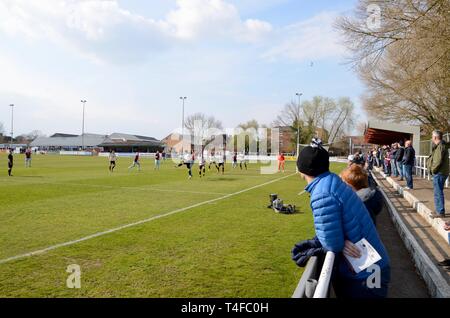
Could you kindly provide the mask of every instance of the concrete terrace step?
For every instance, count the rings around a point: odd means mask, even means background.
[[[414,190],[405,190],[405,182],[399,181],[391,177],[387,177],[380,168],[374,168],[390,185],[395,190],[408,202],[441,237],[450,245],[450,232],[444,230],[444,225],[446,221],[450,221],[450,217],[443,219],[438,218],[434,219],[431,217],[434,213],[433,191],[433,187],[431,182],[425,179],[418,178],[414,178],[415,188]],[[447,211],[450,211],[450,189],[445,189],[446,199],[446,207]]]
[[[444,237],[438,234],[433,225],[428,221],[436,221],[423,216],[416,210],[417,202],[413,204],[404,197],[406,191],[399,191],[399,186],[393,187],[391,177],[391,182],[379,173],[373,173],[374,176],[383,193],[391,217],[405,246],[408,250],[414,262],[416,268],[424,280],[429,292],[432,297],[450,298],[450,272],[436,264],[445,258],[450,257],[450,247]],[[395,265],[395,254],[392,258],[393,268]],[[390,242],[385,242],[386,247],[389,249]],[[383,240],[385,240],[380,227],[380,234]]]

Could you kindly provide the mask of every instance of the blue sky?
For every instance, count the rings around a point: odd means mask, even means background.
[[[0,120],[9,132],[9,103],[15,103],[15,135],[37,129],[49,134],[56,132],[79,133],[81,128],[81,98],[86,99],[86,131],[96,133],[128,132],[162,138],[181,125],[181,103],[178,96],[187,96],[186,113],[201,112],[215,116],[222,121],[225,127],[234,127],[241,122],[254,118],[262,123],[270,124],[285,104],[294,98],[299,90],[308,99],[317,94],[331,97],[350,96],[359,109],[359,100],[363,87],[356,76],[344,62],[345,49],[339,44],[338,36],[331,26],[335,17],[342,13],[351,11],[357,1],[255,0],[125,0],[111,1],[89,0],[84,1],[62,0],[0,0],[0,67],[2,74],[0,81],[0,104],[2,108]],[[364,120],[364,114],[358,109],[359,119]]]

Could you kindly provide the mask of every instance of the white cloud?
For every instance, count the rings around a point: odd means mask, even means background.
[[[119,60],[125,56],[138,57],[154,49],[158,49],[166,43],[165,23],[145,18],[120,8],[116,1],[87,0],[41,0],[37,1],[19,0],[1,0],[0,5],[0,31],[12,37],[22,36],[31,41],[46,40],[76,51],[81,54],[98,60],[105,59]]]
[[[244,21],[240,18],[239,13],[235,6],[223,0],[177,0],[178,8],[167,15],[167,22],[173,29],[174,34],[181,39],[193,39],[205,36],[229,36],[240,40],[253,41],[257,40],[263,35],[271,31],[272,29],[271,25],[264,21],[253,19],[249,19]]]
[[[263,58],[272,61],[276,61],[280,59],[303,60],[311,59],[315,60],[319,59],[339,56],[345,53],[345,48],[339,42],[339,35],[333,28],[333,23],[336,18],[336,14],[331,12],[324,12],[307,20],[287,26],[281,29],[277,30],[275,37],[273,46],[263,54]]]
[[[14,37],[21,35],[30,41],[49,40],[72,50],[95,61],[109,60],[122,63],[139,61],[146,58],[153,52],[184,43],[207,40],[235,41],[253,43],[257,42],[268,49],[261,55],[267,60],[290,59],[294,60],[317,59],[337,56],[344,52],[344,48],[338,42],[338,35],[332,26],[336,13],[325,12],[304,21],[274,30],[270,23],[256,19],[242,19],[236,6],[224,0],[176,0],[176,7],[161,20],[154,20],[123,9],[116,0],[1,0],[0,5],[0,31]]]
[[[31,41],[47,40],[75,51],[94,60],[112,60],[117,62],[132,61],[146,58],[150,53],[174,45],[181,40],[200,40],[209,38],[254,42],[259,40],[273,29],[269,23],[255,19],[241,20],[237,8],[223,0],[177,0],[176,8],[168,13],[165,19],[156,20],[133,13],[120,7],[119,3],[115,0],[1,0],[0,5],[0,31],[12,37],[22,36]]]

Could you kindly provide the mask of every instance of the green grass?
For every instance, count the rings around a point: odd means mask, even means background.
[[[41,254],[0,264],[0,297],[290,297],[297,284],[302,272],[290,259],[290,250],[296,242],[314,236],[312,218],[307,195],[297,196],[306,184],[296,174],[283,180],[233,196],[152,221]],[[120,158],[114,175],[107,172],[107,158],[92,158],[49,156],[34,156],[32,169],[24,169],[23,156],[15,155],[14,177],[6,176],[6,157],[0,154],[0,165],[5,168],[0,178],[0,260],[84,237],[89,235],[241,191],[293,173],[295,169],[294,163],[288,163],[286,175],[260,175],[257,164],[249,166],[249,171],[232,170],[229,164],[225,177],[210,171],[205,179],[198,179],[196,166],[193,180],[187,180],[186,168],[175,169],[170,160],[163,164],[161,171],[154,171],[152,160],[142,159],[143,172],[127,172],[130,159]],[[294,215],[279,215],[266,208],[269,193],[278,193],[286,202],[297,204],[302,212]],[[81,265],[81,289],[66,288],[66,267],[71,264]],[[332,165],[337,172],[343,165]]]

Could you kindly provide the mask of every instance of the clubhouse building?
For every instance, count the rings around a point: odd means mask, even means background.
[[[155,138],[151,137],[120,133],[115,133],[108,135],[94,134],[86,133],[83,135],[76,135],[60,133],[57,133],[49,137],[39,137],[32,141],[29,146],[37,148],[40,150],[49,151],[77,151],[84,148],[86,150],[101,152],[106,152],[112,150],[119,152],[129,153],[132,152],[152,153],[164,148],[162,142]]]

